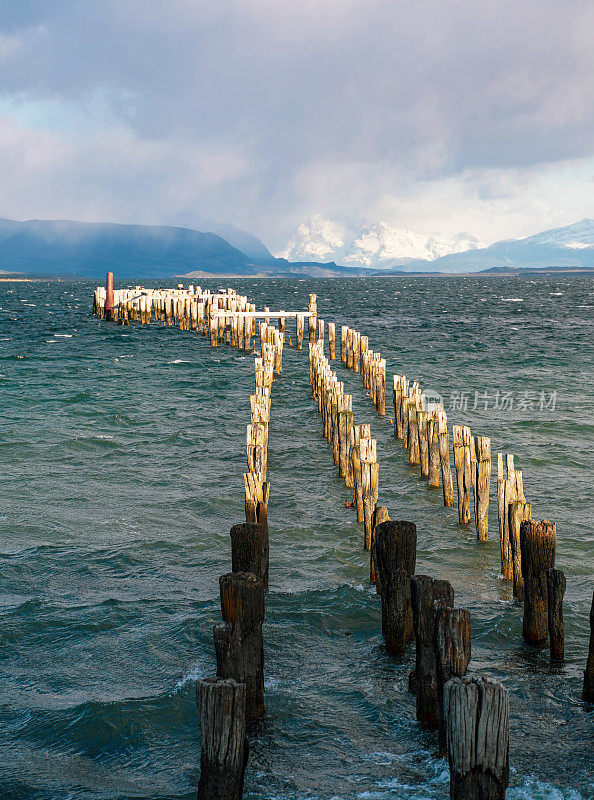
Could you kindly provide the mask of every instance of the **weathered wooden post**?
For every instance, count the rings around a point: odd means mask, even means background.
[[[369,551],[371,547],[372,519],[373,512],[377,503],[379,491],[379,466],[377,463],[377,443],[375,439],[367,438],[360,438],[360,448],[361,470],[362,495],[364,518],[364,549]]]
[[[265,589],[268,588],[269,554],[268,525],[246,522],[232,527],[230,532],[232,548],[232,572],[241,572],[252,573],[262,580]]]
[[[438,705],[438,728],[440,752],[446,752],[446,729],[443,708],[444,686],[452,677],[463,677],[466,673],[471,656],[471,629],[470,612],[465,609],[454,609],[446,606],[438,601],[434,603],[434,624]]]
[[[359,332],[354,331],[353,338],[353,368],[356,373],[360,373],[360,363],[361,349],[360,345],[361,337]]]
[[[524,598],[524,585],[521,568],[520,526],[523,521],[527,521],[531,519],[531,504],[523,501],[525,500],[519,500],[510,505],[508,509],[509,519],[509,539],[511,547],[511,551],[513,572],[513,596],[521,603]],[[515,473],[516,478],[516,482],[521,481],[521,472]]]
[[[589,652],[587,659],[586,668],[584,672],[584,678],[582,694],[582,700],[590,703],[594,703],[594,591],[593,593],[589,619],[590,623]]]
[[[296,349],[301,350],[303,346],[304,328],[304,314],[297,314],[296,319]]]
[[[197,681],[196,691],[201,741],[201,772],[198,789],[198,800],[241,800],[243,795],[244,775],[249,753],[249,745],[246,733],[246,686],[234,680],[217,677]]]
[[[513,560],[510,537],[509,522],[509,506],[518,500],[514,463],[514,457],[511,453],[506,455],[506,462],[507,478],[503,481],[503,462],[498,453],[498,508],[500,516],[499,522],[501,563],[501,574],[507,580],[513,580]]]
[[[233,572],[221,576],[219,580],[222,615],[224,622],[215,626],[213,630],[217,660],[217,676],[225,678],[230,678],[246,684],[246,718],[251,719],[259,719],[265,715],[263,666],[264,660],[262,630],[264,615],[264,600],[265,590],[262,581],[252,573]]]
[[[104,305],[105,313],[105,318],[111,322],[114,318],[114,300],[113,277],[113,272],[108,272],[106,276],[106,284],[105,307]]]
[[[440,456],[444,506],[449,507],[454,507],[454,501],[453,480],[450,463],[449,442],[447,424],[447,416],[445,411],[441,410],[437,412],[438,422],[439,452]]]
[[[393,396],[394,418],[394,435],[398,438],[402,438],[401,431],[402,422],[401,419],[401,404],[402,390],[401,375],[393,375]]]
[[[419,445],[417,415],[416,400],[414,399],[407,404],[408,420],[408,430],[409,432],[407,442],[409,450],[409,461],[411,465],[415,465],[419,463],[419,456],[420,452]]]
[[[316,338],[316,331],[317,309],[317,298],[316,294],[309,294],[309,307],[308,309],[310,314],[309,319],[309,339],[310,343],[314,343]]]
[[[458,503],[459,523],[466,524],[470,522],[470,488],[471,484],[470,447],[470,442],[471,436],[470,429],[466,426],[454,425],[452,431],[453,439],[454,459],[456,470],[458,494]]]
[[[379,359],[378,371],[376,383],[376,390],[375,395],[377,411],[381,416],[385,416],[385,399],[386,391],[385,387],[386,373],[386,363],[385,359]]]
[[[450,582],[443,580],[437,580],[425,575],[414,575],[411,579],[411,594],[416,653],[415,675],[416,679],[416,710],[417,720],[426,727],[438,728],[437,670],[434,639],[435,631],[434,601],[450,607],[454,606],[454,592]]]
[[[563,608],[563,599],[566,588],[566,581],[564,573],[560,570],[552,568],[548,568],[547,573],[548,609],[548,625],[550,645],[550,656],[553,661],[563,660],[564,656],[564,631]]]
[[[411,576],[414,572],[416,561],[416,550],[417,540],[416,527],[413,523],[404,521],[396,522],[386,521],[376,526],[374,555],[382,601],[382,631],[388,652],[395,654],[401,654],[405,652],[406,641],[412,636]]]
[[[556,543],[556,525],[547,520],[522,522],[520,528],[521,563],[524,582],[524,602],[523,635],[525,641],[530,644],[537,645],[545,641],[548,634],[548,598],[547,571],[554,566]]]
[[[357,517],[357,522],[360,523],[364,521],[364,516],[362,490],[362,482],[361,459],[360,451],[361,425],[353,425],[353,442],[351,454],[353,473],[354,495],[354,499]]]
[[[428,486],[438,488],[440,484],[440,465],[439,442],[439,425],[436,411],[429,412],[427,427],[428,449]]]
[[[372,515],[372,527],[370,553],[370,583],[376,585],[376,593],[381,595],[381,588],[375,565],[375,534],[378,526],[384,522],[391,520],[386,506],[376,506],[376,507]]]
[[[338,399],[338,406],[337,410],[338,414],[339,436],[340,447],[339,452],[339,470],[340,476],[344,479],[347,486],[353,486],[350,464],[351,426],[352,428],[352,395],[339,394]]]
[[[334,361],[336,357],[335,348],[335,323],[331,322],[332,323],[328,323],[328,339],[330,359]]]
[[[421,477],[429,477],[429,446],[428,437],[427,416],[427,412],[421,409],[417,410],[417,422],[419,445],[419,456],[421,472]]]
[[[348,327],[343,325],[341,328],[341,361],[346,364],[347,360],[347,335]]]
[[[259,523],[267,528],[267,505],[269,496],[270,484],[257,478],[255,474],[250,472],[244,473],[245,503],[246,523]]]
[[[475,511],[477,536],[478,541],[488,541],[488,524],[489,494],[491,470],[491,452],[490,439],[479,435],[476,439],[476,456]]]
[[[509,778],[509,699],[507,690],[496,681],[481,677],[451,678],[444,687],[444,712],[447,736],[447,746],[450,771],[450,800],[504,800]]]

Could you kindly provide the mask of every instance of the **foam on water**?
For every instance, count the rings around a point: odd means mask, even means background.
[[[217,668],[211,630],[220,619],[218,576],[230,570],[230,526],[244,518],[245,429],[254,382],[253,358],[223,345],[212,351],[207,338],[155,324],[122,328],[90,317],[93,283],[31,283],[13,290],[0,289],[0,328],[3,400],[0,406],[0,652],[2,659],[0,797],[39,800],[195,798],[200,748],[194,682]],[[417,571],[451,580],[458,606],[470,608],[473,640],[471,670],[501,680],[510,692],[511,799],[520,800],[585,800],[594,796],[591,774],[592,716],[579,700],[589,630],[588,613],[592,587],[592,532],[584,508],[591,494],[592,453],[586,421],[594,417],[591,279],[575,276],[565,279],[496,278],[234,281],[235,288],[262,306],[306,309],[310,291],[317,294],[320,317],[359,329],[388,362],[388,374],[402,372],[443,394],[451,424],[469,424],[474,433],[492,437],[492,452],[514,452],[535,517],[557,521],[557,566],[566,571],[566,661],[551,667],[547,652],[522,646],[522,610],[499,575],[495,479],[492,484],[489,541],[478,546],[473,528],[458,525],[456,509],[443,509],[441,490],[430,490],[410,466],[387,415],[380,419],[363,390],[361,376],[332,365],[352,396],[355,420],[371,423],[380,465],[380,497],[393,519],[415,520],[418,533]],[[308,385],[307,352],[285,346],[282,373],[274,381],[269,439],[271,569],[265,628],[267,719],[253,728],[245,800],[448,798],[448,770],[433,734],[420,729],[415,720],[415,700],[406,690],[415,650],[392,660],[382,647],[380,601],[368,582],[369,564],[349,501],[353,494],[338,477]],[[475,393],[511,392],[516,397],[557,390],[557,409],[472,408]],[[467,411],[449,408],[454,393],[468,392]],[[59,337],[73,338],[66,348],[46,348]],[[68,292],[81,299],[80,308],[67,308]],[[20,298],[35,305],[24,312]]]

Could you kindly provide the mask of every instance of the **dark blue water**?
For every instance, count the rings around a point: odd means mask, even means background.
[[[214,673],[213,624],[219,620],[218,575],[230,569],[230,526],[244,518],[245,429],[254,374],[253,359],[227,346],[212,350],[201,336],[158,325],[119,327],[91,317],[91,283],[0,283],[0,649],[2,676],[0,759],[0,798],[56,800],[195,797],[198,776],[200,740],[194,697],[194,679]],[[500,580],[495,484],[492,480],[489,544],[477,546],[473,528],[458,526],[456,509],[443,509],[440,490],[430,490],[408,463],[387,417],[378,418],[357,376],[335,363],[354,399],[355,422],[371,422],[380,464],[380,499],[394,518],[415,521],[419,536],[418,570],[453,582],[457,604],[472,610],[473,655],[470,670],[496,677],[509,689],[511,712],[511,798],[594,798],[593,758],[594,716],[579,700],[587,648],[589,604],[594,583],[592,477],[594,401],[592,316],[594,284],[590,278],[538,278],[371,279],[346,281],[238,280],[230,284],[261,306],[306,309],[308,292],[317,292],[319,317],[356,326],[387,359],[389,396],[392,372],[401,372],[443,395],[450,423],[469,423],[474,433],[492,436],[492,451],[514,452],[534,517],[557,521],[557,566],[566,571],[566,662],[551,667],[547,653],[522,646],[522,608],[512,602],[510,586]],[[447,798],[448,765],[438,757],[435,736],[419,729],[406,683],[415,652],[398,661],[387,656],[381,642],[379,601],[367,583],[368,562],[344,485],[339,479],[308,386],[307,353],[285,348],[283,374],[275,379],[269,445],[271,584],[265,629],[267,719],[253,730],[245,796],[253,799]]]

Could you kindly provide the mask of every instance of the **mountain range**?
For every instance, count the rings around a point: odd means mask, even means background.
[[[436,236],[425,236],[381,222],[363,228],[350,237],[335,223],[318,216],[299,227],[283,252],[275,257],[258,238],[233,226],[201,221],[204,231],[181,227],[37,220],[21,222],[0,218],[0,272],[25,275],[76,276],[98,278],[112,270],[120,278],[156,278],[178,276],[200,277],[211,275],[345,277],[366,275],[466,273],[483,271],[508,273],[530,268],[540,270],[594,270],[594,220],[586,219],[574,224],[545,231],[527,238],[506,240],[484,247],[477,237],[465,233],[449,239]]]
[[[408,264],[411,260],[420,261],[433,261],[445,255],[472,250],[484,246],[478,237],[463,232],[450,239],[436,235],[425,236],[405,228],[396,227],[384,222],[367,225],[356,231],[350,231],[320,215],[315,215],[306,223],[301,224],[284,249],[278,255],[290,261],[329,260],[350,266],[380,269],[387,269]]]

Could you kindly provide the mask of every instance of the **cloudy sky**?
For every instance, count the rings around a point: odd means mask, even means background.
[[[594,5],[591,0],[435,0],[159,0],[3,0],[0,21],[0,216],[18,219],[55,218],[192,225],[204,217],[238,225],[260,236],[273,250],[281,249],[296,225],[317,212],[348,227],[382,220],[423,233],[475,233],[487,242],[527,234],[594,215]]]

